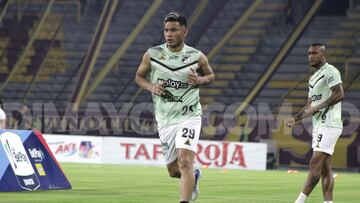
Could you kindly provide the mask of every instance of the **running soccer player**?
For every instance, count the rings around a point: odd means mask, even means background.
[[[182,14],[175,12],[171,12],[164,18],[164,35],[166,43],[148,49],[144,55],[135,77],[136,83],[142,88],[152,93],[156,118],[158,126],[158,132],[168,170],[169,175],[174,178],[180,178],[180,203],[187,203],[196,199],[198,195],[198,181],[201,175],[200,169],[193,170],[194,157],[198,142],[201,129],[201,107],[199,95],[199,86],[211,83],[214,79],[214,74],[209,64],[206,56],[200,51],[192,47],[188,46],[184,43],[185,38],[188,32],[186,19]]]
[[[308,50],[308,59],[315,72],[309,80],[309,94],[306,106],[294,117],[285,120],[285,124],[289,127],[292,127],[303,119],[312,116],[312,122],[313,128],[312,137],[312,142],[313,154],[310,161],[309,168],[309,172],[307,180],[302,191],[294,203],[304,203],[307,198],[321,179],[324,203],[332,203],[333,197],[334,181],[331,166],[331,160],[335,145],[342,132],[343,127],[341,117],[341,100],[343,99],[344,95],[340,73],[335,67],[326,62],[326,49],[324,44],[316,43],[310,46]]]

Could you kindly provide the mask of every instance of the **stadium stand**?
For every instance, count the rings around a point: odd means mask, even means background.
[[[17,72],[2,92],[2,97],[5,101],[22,102],[29,105],[35,102],[55,102],[60,109],[64,109],[70,100],[79,70],[89,46],[103,7],[103,1],[88,0],[86,4],[79,5],[78,1],[56,1],[43,26]],[[243,100],[265,70],[281,45],[290,34],[301,17],[288,15],[289,3],[285,0],[264,0],[239,29],[212,59],[211,63],[216,74],[216,82],[201,90],[202,103],[217,101],[227,104]],[[252,104],[269,103],[275,108],[285,102],[292,102],[295,112],[303,105],[307,90],[306,75],[309,71],[304,51],[308,45],[314,41],[323,41],[327,43],[330,56],[328,61],[338,66],[346,78],[346,85],[356,73],[359,62],[359,34],[358,30],[359,6],[348,10],[347,16],[341,17],[317,16],[277,70]],[[83,107],[92,102],[106,102],[113,103],[118,107],[129,101],[140,102],[152,100],[148,92],[141,92],[133,80],[134,74],[143,54],[147,48],[163,42],[161,17],[170,10],[178,10],[191,17],[200,2],[185,0],[183,1],[163,1],[149,21],[137,36],[101,83],[85,99]],[[40,20],[47,1],[34,1],[26,2],[19,15],[18,5],[14,3],[9,6],[0,29],[1,62],[0,69],[0,77],[3,81],[11,70],[28,40],[31,32]],[[188,38],[188,44],[196,47],[208,54],[249,7],[252,1],[221,0],[223,1],[204,1],[203,9],[192,25]],[[117,10],[112,20],[90,81],[91,83],[118,48],[129,36],[136,25],[155,1],[145,0],[140,4],[131,0],[120,0],[117,6]],[[347,100],[355,102],[360,85],[355,81],[349,87]],[[300,83],[299,87],[290,92],[288,90]],[[295,73],[299,77],[292,77]],[[347,41],[341,40],[350,37]]]
[[[328,62],[336,66],[345,75],[345,62],[351,58],[356,58],[356,44],[353,42],[358,34],[356,34],[358,28],[355,22],[357,21],[356,16],[351,14],[356,13],[356,9],[348,11],[348,15],[344,17],[317,16],[294,47],[287,56],[286,58],[267,85],[261,92],[254,102],[254,104],[261,103],[268,103],[274,108],[283,104],[281,103],[291,103],[293,108],[292,107],[293,113],[298,112],[304,105],[306,101],[308,88],[307,81],[310,70],[305,53],[309,44],[315,41],[320,41],[327,44],[328,52]],[[278,43],[277,47],[286,36],[280,32],[268,34],[268,43]],[[349,81],[348,79],[344,78],[344,89]],[[351,100],[348,96],[345,100]],[[354,74],[354,69],[351,73]],[[294,75],[298,76],[300,77],[294,77]]]

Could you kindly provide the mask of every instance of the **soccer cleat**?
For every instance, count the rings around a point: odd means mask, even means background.
[[[192,192],[192,196],[191,200],[194,201],[198,198],[199,192],[199,187],[198,183],[201,177],[201,170],[199,169],[195,169],[194,174],[195,172],[195,182],[194,191]]]

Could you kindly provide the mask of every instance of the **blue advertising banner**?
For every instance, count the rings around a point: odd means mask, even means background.
[[[71,189],[71,185],[64,174],[62,170],[40,132],[28,130],[0,130],[0,191],[5,192],[28,190],[28,191],[39,190],[67,189]]]

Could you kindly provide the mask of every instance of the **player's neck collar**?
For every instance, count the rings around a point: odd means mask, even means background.
[[[326,62],[325,61],[324,65],[319,68],[319,70],[322,70],[326,68],[327,66],[328,68],[328,63]]]
[[[173,51],[169,49],[167,44],[165,42],[165,46],[164,46],[166,51],[173,54],[178,54],[182,53],[185,49],[186,45],[185,43],[183,44],[181,50],[177,51]]]
[[[327,67],[328,67],[328,63],[326,61],[320,68],[316,69],[315,68],[315,73],[318,72],[322,71],[324,69]]]

